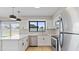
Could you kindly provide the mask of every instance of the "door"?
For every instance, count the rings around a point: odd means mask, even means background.
[[[29,36],[29,45],[32,46],[37,46],[38,45],[37,42],[37,36]]]

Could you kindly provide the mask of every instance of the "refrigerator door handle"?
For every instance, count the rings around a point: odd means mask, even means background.
[[[67,32],[60,32],[60,34],[68,34],[75,35],[79,35],[79,33],[75,33]]]

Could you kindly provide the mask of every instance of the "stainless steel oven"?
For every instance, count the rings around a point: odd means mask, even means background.
[[[51,47],[55,49],[57,52],[58,50],[58,37],[54,36],[52,36],[51,39]]]

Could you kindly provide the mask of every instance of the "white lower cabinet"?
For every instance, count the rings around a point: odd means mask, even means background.
[[[18,47],[18,40],[2,40],[2,51],[18,51],[19,50]]]
[[[38,44],[37,40],[37,38],[38,40],[37,35],[30,35],[29,38],[29,46],[37,46]]]
[[[26,50],[29,46],[29,39],[26,39]]]
[[[26,42],[27,44],[26,39],[25,37],[22,41],[22,50],[24,51],[26,48]]]
[[[18,39],[14,39],[12,40],[8,39],[4,40],[0,40],[0,51],[25,51],[25,48],[26,50],[29,45],[29,43],[28,38],[24,37],[26,38]]]
[[[51,46],[51,40],[50,36],[38,36],[38,46]]]
[[[23,40],[19,40],[18,43],[18,47],[19,51],[22,51],[23,50],[22,41]]]
[[[20,39],[18,46],[19,44],[19,49],[20,51],[24,51],[28,48],[29,44],[29,40],[25,38],[24,37],[21,41]]]
[[[28,48],[29,44],[28,38],[27,40],[26,38],[22,40],[22,47],[23,51]]]

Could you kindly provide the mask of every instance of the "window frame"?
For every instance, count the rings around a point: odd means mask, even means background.
[[[29,32],[45,32],[46,28],[46,21],[29,21],[29,28]],[[34,28],[32,27],[30,27],[30,23],[32,22],[36,22],[37,24],[37,31],[30,31],[30,28]],[[39,27],[38,29],[38,23],[40,22],[44,22],[45,29],[43,30],[45,31],[38,31]]]
[[[3,26],[1,25],[7,23],[10,27],[9,28],[9,32],[7,32],[11,35],[8,36],[9,38],[4,38],[7,39],[16,39],[14,38],[12,38],[12,30],[13,32],[11,24],[18,24],[20,27],[20,24],[18,22],[14,21],[0,21],[0,25],[1,29],[0,27],[1,32],[0,30],[1,36],[0,34],[0,39],[4,39],[3,34],[4,31],[6,30],[2,30],[2,28]],[[20,31],[19,33],[20,29],[19,27],[18,34],[19,35],[20,35]],[[19,39],[19,38],[15,38],[17,39]],[[9,36],[10,36],[11,37],[9,37]],[[2,31],[3,31],[3,32],[2,32]]]

